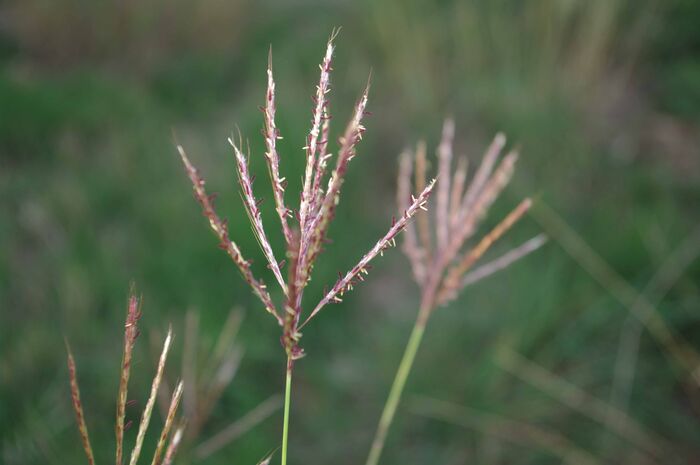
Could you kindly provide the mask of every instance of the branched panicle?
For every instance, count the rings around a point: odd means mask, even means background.
[[[253,277],[249,262],[244,259],[238,247],[230,238],[225,224],[215,213],[212,200],[204,191],[204,183],[182,149],[178,147],[187,173],[193,185],[195,195],[220,242],[270,313],[274,315],[283,329],[281,341],[290,361],[303,356],[303,350],[299,347],[303,293],[310,279],[314,264],[321,252],[340,197],[341,190],[350,162],[356,155],[357,146],[366,130],[363,124],[368,100],[369,82],[354,108],[353,115],[340,138],[334,168],[330,171],[328,163],[331,156],[328,151],[331,118],[328,107],[328,97],[337,30],[329,39],[320,67],[320,78],[316,87],[310,128],[304,147],[306,161],[297,215],[292,215],[284,203],[285,178],[280,176],[279,163],[280,159],[275,141],[280,137],[275,124],[275,84],[272,74],[272,64],[268,64],[268,81],[265,104],[263,108],[264,118],[265,156],[271,181],[276,212],[279,217],[286,244],[287,278],[285,283],[278,262],[263,227],[259,205],[253,194],[253,180],[249,172],[247,157],[243,155],[240,144],[232,143],[244,205],[256,237],[275,277],[284,291],[283,312],[278,312],[263,282]],[[406,203],[399,220],[395,221],[389,231],[352,270],[338,280],[304,320],[304,325],[330,301],[335,301],[368,271],[370,260],[381,254],[389,245],[393,245],[395,236],[406,228],[410,219],[418,210],[425,209],[426,201],[433,187],[433,183],[418,190],[418,197],[412,197],[408,188]]]
[[[532,241],[518,250],[505,256],[465,281],[468,272],[493,244],[523,216],[531,206],[531,199],[526,199],[512,212],[474,246],[464,252],[460,252],[466,243],[475,233],[491,206],[511,179],[518,153],[510,152],[498,164],[498,158],[505,144],[505,137],[500,133],[494,138],[472,180],[465,188],[467,177],[467,160],[460,157],[453,175],[451,167],[453,149],[454,123],[449,119],[444,123],[442,138],[437,150],[438,161],[437,204],[436,213],[432,219],[426,214],[418,220],[418,234],[410,227],[405,236],[403,249],[410,261],[414,276],[421,288],[422,296],[421,312],[424,319],[438,306],[452,300],[465,285],[473,283],[474,278],[487,276],[538,248],[544,241]],[[399,211],[405,210],[411,188],[410,153],[403,157],[399,172],[397,198]],[[419,189],[424,186],[427,166],[425,145],[419,142],[415,156],[415,188]],[[437,238],[434,244],[431,239],[433,235]]]
[[[465,190],[467,164],[465,159],[459,159],[454,175],[450,176],[453,153],[454,124],[448,118],[443,127],[442,138],[437,150],[438,162],[437,210],[432,223],[428,215],[420,215],[418,227],[418,237],[412,229],[407,230],[403,249],[409,260],[421,293],[420,308],[382,412],[367,460],[366,465],[378,465],[393,420],[423,337],[429,317],[436,308],[454,298],[463,287],[502,269],[536,249],[544,242],[539,236],[467,275],[467,271],[483,256],[487,249],[520,219],[530,207],[531,201],[527,198],[478,243],[460,256],[460,249],[474,233],[490,207],[510,179],[516,158],[516,154],[508,154],[495,171],[494,167],[506,139],[499,133],[489,148],[471,183]],[[399,171],[397,198],[399,213],[405,210],[411,190],[410,180],[411,176],[410,155],[403,155]],[[416,151],[415,186],[419,192],[425,184],[427,163],[425,144],[419,143]],[[434,233],[436,239],[433,247],[431,237]]]

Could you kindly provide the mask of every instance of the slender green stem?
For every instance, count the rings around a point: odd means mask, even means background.
[[[425,321],[419,317],[414,326],[395,377],[388,397],[381,415],[377,430],[370,450],[366,465],[377,465],[384,446],[388,431],[391,424],[401,397],[406,381],[414,362],[415,356],[420,345],[425,329]]]
[[[281,465],[286,465],[287,461],[288,430],[291,399],[292,366],[292,359],[288,357],[286,375],[285,398],[284,410],[283,431],[281,458]]]

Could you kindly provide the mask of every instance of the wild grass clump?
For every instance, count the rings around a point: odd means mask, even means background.
[[[124,434],[130,423],[124,423],[127,404],[128,384],[130,376],[133,350],[139,333],[138,324],[141,317],[140,300],[133,292],[129,296],[124,334],[124,344],[120,375],[119,389],[117,399],[115,430],[116,440],[116,465],[124,464]],[[183,390],[183,382],[178,382],[170,400],[166,416],[151,463],[153,465],[171,465],[181,439],[184,425],[180,425],[172,435],[171,434]],[[172,331],[169,330],[164,342],[152,383],[150,393],[144,408],[139,425],[136,440],[129,459],[129,465],[136,465],[141,454],[143,443],[150,421],[157,394],[162,381],[166,362],[172,339]],[[68,367],[73,408],[75,412],[83,447],[90,465],[96,464],[83,411],[77,379],[77,371],[73,355],[66,341]]]
[[[484,156],[470,183],[465,187],[467,179],[467,158],[460,158],[452,175],[454,124],[449,118],[443,126],[441,141],[437,149],[438,174],[435,215],[420,215],[417,220],[417,232],[412,223],[407,225],[404,237],[403,251],[409,259],[415,279],[420,289],[421,299],[417,318],[383,410],[367,461],[367,465],[376,465],[379,460],[386,438],[428,321],[434,311],[454,299],[463,288],[500,270],[540,247],[547,240],[540,234],[503,255],[472,270],[488,249],[524,215],[533,203],[527,197],[491,230],[473,245],[465,248],[465,244],[476,235],[479,226],[490,208],[511,179],[518,155],[516,151],[511,151],[497,162],[506,142],[504,134],[497,134]],[[409,151],[402,154],[398,178],[397,197],[399,211],[403,211],[413,198],[411,180],[413,158],[415,158],[415,189],[420,191],[426,183],[426,144],[420,141],[414,154]]]
[[[275,304],[264,282],[253,274],[249,260],[244,257],[237,244],[230,238],[227,223],[219,217],[214,208],[213,199],[204,189],[204,181],[190,161],[182,147],[178,146],[186,171],[193,185],[195,196],[219,241],[220,247],[227,252],[246,281],[281,328],[281,342],[287,357],[284,421],[281,453],[283,465],[286,461],[291,385],[294,362],[305,355],[300,345],[301,329],[329,303],[340,302],[343,295],[359,281],[363,281],[370,270],[370,261],[395,244],[395,237],[406,228],[411,218],[420,210],[424,209],[435,182],[427,183],[408,201],[398,217],[393,219],[388,232],[346,273],[341,275],[317,303],[304,313],[302,304],[304,292],[327,237],[328,229],[333,219],[349,164],[356,157],[356,149],[365,131],[363,120],[366,114],[369,84],[356,103],[352,117],[338,140],[338,149],[335,157],[329,151],[330,123],[327,95],[330,91],[330,78],[336,33],[332,33],[320,68],[321,72],[314,98],[311,127],[303,148],[306,161],[298,208],[292,209],[285,204],[285,179],[280,173],[281,158],[275,143],[281,136],[275,124],[275,84],[270,60],[267,71],[268,84],[263,110],[264,116],[265,160],[268,167],[275,207],[284,239],[286,260],[278,260],[266,234],[248,166],[248,154],[244,153],[242,137],[228,139],[232,148],[243,201],[255,236],[271,271],[284,296],[282,304]],[[335,167],[329,172],[328,162],[335,158]],[[281,271],[287,263],[286,280]]]

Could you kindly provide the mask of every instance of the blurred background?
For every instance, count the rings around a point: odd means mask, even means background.
[[[435,147],[445,115],[456,118],[456,148],[475,163],[495,132],[502,129],[522,153],[514,181],[489,214],[485,226],[494,224],[526,194],[535,197],[538,207],[495,248],[503,251],[542,231],[551,238],[544,248],[503,272],[474,286],[432,318],[382,461],[387,464],[700,463],[700,390],[691,375],[700,347],[700,4],[691,0],[599,0],[345,1],[5,0],[0,6],[0,459],[7,465],[85,463],[70,404],[63,338],[69,339],[76,357],[88,424],[99,463],[113,458],[113,423],[126,303],[130,282],[144,299],[142,327],[133,368],[130,396],[140,403],[126,414],[137,422],[154,369],[154,347],[171,322],[177,338],[167,372],[171,385],[180,374],[184,339],[193,347],[212,347],[233,306],[245,309],[236,342],[241,363],[200,433],[205,440],[283,390],[284,362],[277,329],[218,246],[197,206],[174,147],[174,138],[184,145],[218,197],[219,212],[230,220],[232,235],[266,281],[272,282],[243,213],[227,136],[238,126],[249,139],[258,191],[274,246],[281,246],[263,161],[262,118],[268,50],[273,47],[282,169],[295,193],[303,167],[302,145],[310,124],[311,100],[326,40],[334,27],[341,26],[332,81],[333,139],[338,136],[371,70],[372,82],[366,136],[350,169],[327,251],[320,259],[306,300],[319,299],[323,286],[354,264],[391,222],[398,152],[422,138]],[[289,459],[292,464],[362,463],[416,312],[418,293],[399,250],[377,261],[370,279],[306,327],[303,345],[309,355],[296,366]],[[275,411],[203,460],[180,463],[253,464],[279,445],[282,413]]]

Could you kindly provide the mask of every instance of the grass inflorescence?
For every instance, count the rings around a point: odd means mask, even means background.
[[[330,116],[328,108],[328,98],[336,32],[334,32],[328,42],[320,68],[321,72],[314,98],[311,126],[303,150],[306,161],[298,208],[292,209],[287,206],[285,198],[286,179],[280,175],[281,158],[275,142],[281,137],[276,125],[275,83],[270,59],[267,71],[267,90],[265,95],[264,116],[265,159],[270,177],[275,207],[284,239],[286,260],[278,260],[263,225],[258,201],[254,194],[253,179],[249,171],[248,154],[244,152],[242,137],[228,139],[232,148],[244,205],[255,236],[270,269],[284,296],[280,311],[271,296],[264,281],[253,274],[249,260],[244,257],[239,247],[230,237],[227,223],[219,217],[214,208],[213,198],[206,193],[203,179],[191,162],[182,146],[177,146],[186,170],[193,185],[194,193],[222,248],[228,253],[246,281],[281,328],[281,342],[287,357],[284,422],[281,454],[283,465],[286,461],[293,364],[305,354],[300,345],[301,329],[328,304],[340,302],[344,294],[352,289],[357,282],[364,280],[370,269],[370,261],[394,245],[396,236],[406,228],[412,217],[425,208],[435,181],[427,183],[405,206],[398,217],[393,219],[389,230],[347,273],[341,274],[309,312],[303,312],[303,297],[316,261],[323,250],[349,165],[357,154],[357,147],[365,131],[363,122],[368,101],[369,84],[365,88],[357,102],[349,122],[339,138],[335,157],[329,152]],[[282,271],[284,264],[288,267],[286,281]],[[335,165],[331,170],[329,163],[334,157]]]

